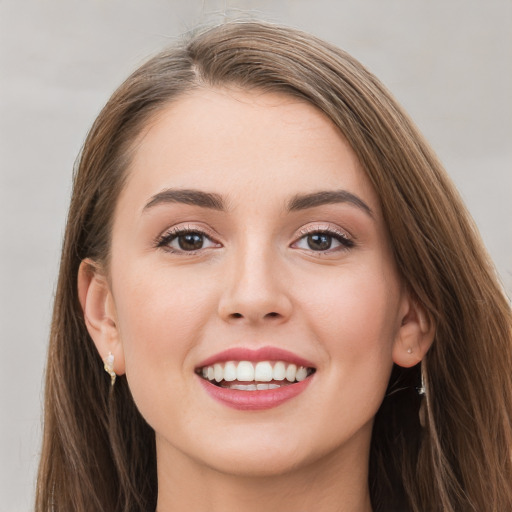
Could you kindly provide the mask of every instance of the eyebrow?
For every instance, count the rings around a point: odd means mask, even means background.
[[[144,211],[145,211],[159,204],[172,203],[179,203],[191,205],[222,211],[226,211],[226,206],[222,197],[218,194],[189,189],[166,189],[154,195],[146,205],[145,204]]]
[[[359,197],[345,190],[337,190],[333,191],[321,191],[305,194],[299,194],[295,196],[288,202],[288,211],[297,211],[316,207],[329,204],[348,203],[357,207],[366,213],[371,217],[373,217],[373,213],[370,207]]]
[[[191,205],[221,211],[226,211],[226,203],[221,195],[192,189],[166,189],[154,195],[144,207],[144,212],[159,204],[174,203],[178,203]],[[345,190],[338,190],[334,191],[321,191],[305,194],[297,194],[287,203],[287,211],[298,211],[329,204],[348,203],[357,207],[373,218],[373,213],[371,209],[364,201],[354,194]]]

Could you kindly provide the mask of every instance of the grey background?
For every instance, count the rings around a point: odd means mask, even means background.
[[[245,14],[292,25],[311,32],[346,49],[377,74],[403,104],[430,141],[459,188],[472,213],[495,262],[508,296],[512,296],[512,14],[512,0],[284,0],[280,1],[76,0],[0,0],[0,430],[0,512],[28,511],[32,508],[34,480],[40,446],[43,371],[52,301],[70,187],[71,170],[86,133],[96,114],[121,80],[150,55],[199,23],[210,23]]]

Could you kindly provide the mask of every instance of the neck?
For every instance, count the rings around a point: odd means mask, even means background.
[[[191,512],[233,512],[242,510],[246,512],[281,512],[285,510],[315,510],[315,512],[372,512],[368,486],[368,457],[361,457],[360,451],[356,454],[334,453],[317,461],[277,475],[258,475],[228,474],[198,463],[180,452],[169,447],[165,450],[157,441],[158,465],[158,503],[156,512],[176,512],[184,510]]]

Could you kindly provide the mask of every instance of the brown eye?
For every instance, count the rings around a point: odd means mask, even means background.
[[[307,243],[309,248],[316,251],[324,251],[330,249],[332,245],[332,236],[324,233],[316,233],[307,236]]]
[[[347,235],[341,232],[328,230],[322,229],[324,230],[313,231],[309,233],[306,233],[291,246],[300,249],[312,251],[320,253],[330,253],[332,252],[351,249],[356,244]]]
[[[156,246],[173,253],[194,253],[194,252],[208,249],[221,247],[221,245],[216,242],[204,233],[200,231],[192,231],[188,229],[179,229],[164,235],[157,241]]]
[[[204,235],[197,233],[189,233],[187,234],[180,235],[176,236],[178,243],[180,249],[186,251],[191,251],[198,250],[202,248],[204,244]]]

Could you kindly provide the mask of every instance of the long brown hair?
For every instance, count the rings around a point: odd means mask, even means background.
[[[288,28],[257,22],[231,22],[199,33],[175,48],[162,52],[133,73],[112,96],[92,127],[79,158],[64,243],[51,332],[46,379],[44,437],[36,499],[36,511],[146,511],[155,509],[157,493],[155,435],[136,409],[125,378],[119,377],[114,389],[87,332],[77,296],[77,273],[82,260],[89,257],[107,266],[113,213],[137,136],[150,119],[167,104],[193,88],[231,85],[289,94],[307,101],[325,113],[347,138],[379,196],[398,267],[406,284],[437,326],[434,344],[421,365],[426,393],[422,399],[415,390],[422,383],[420,366],[409,369],[394,367],[387,394],[375,420],[371,450],[369,483],[374,511],[512,511],[512,324],[510,307],[498,283],[494,269],[470,217],[436,157],[407,116],[379,81],[350,55],[314,37]],[[419,419],[420,407],[424,416],[423,427]]]

